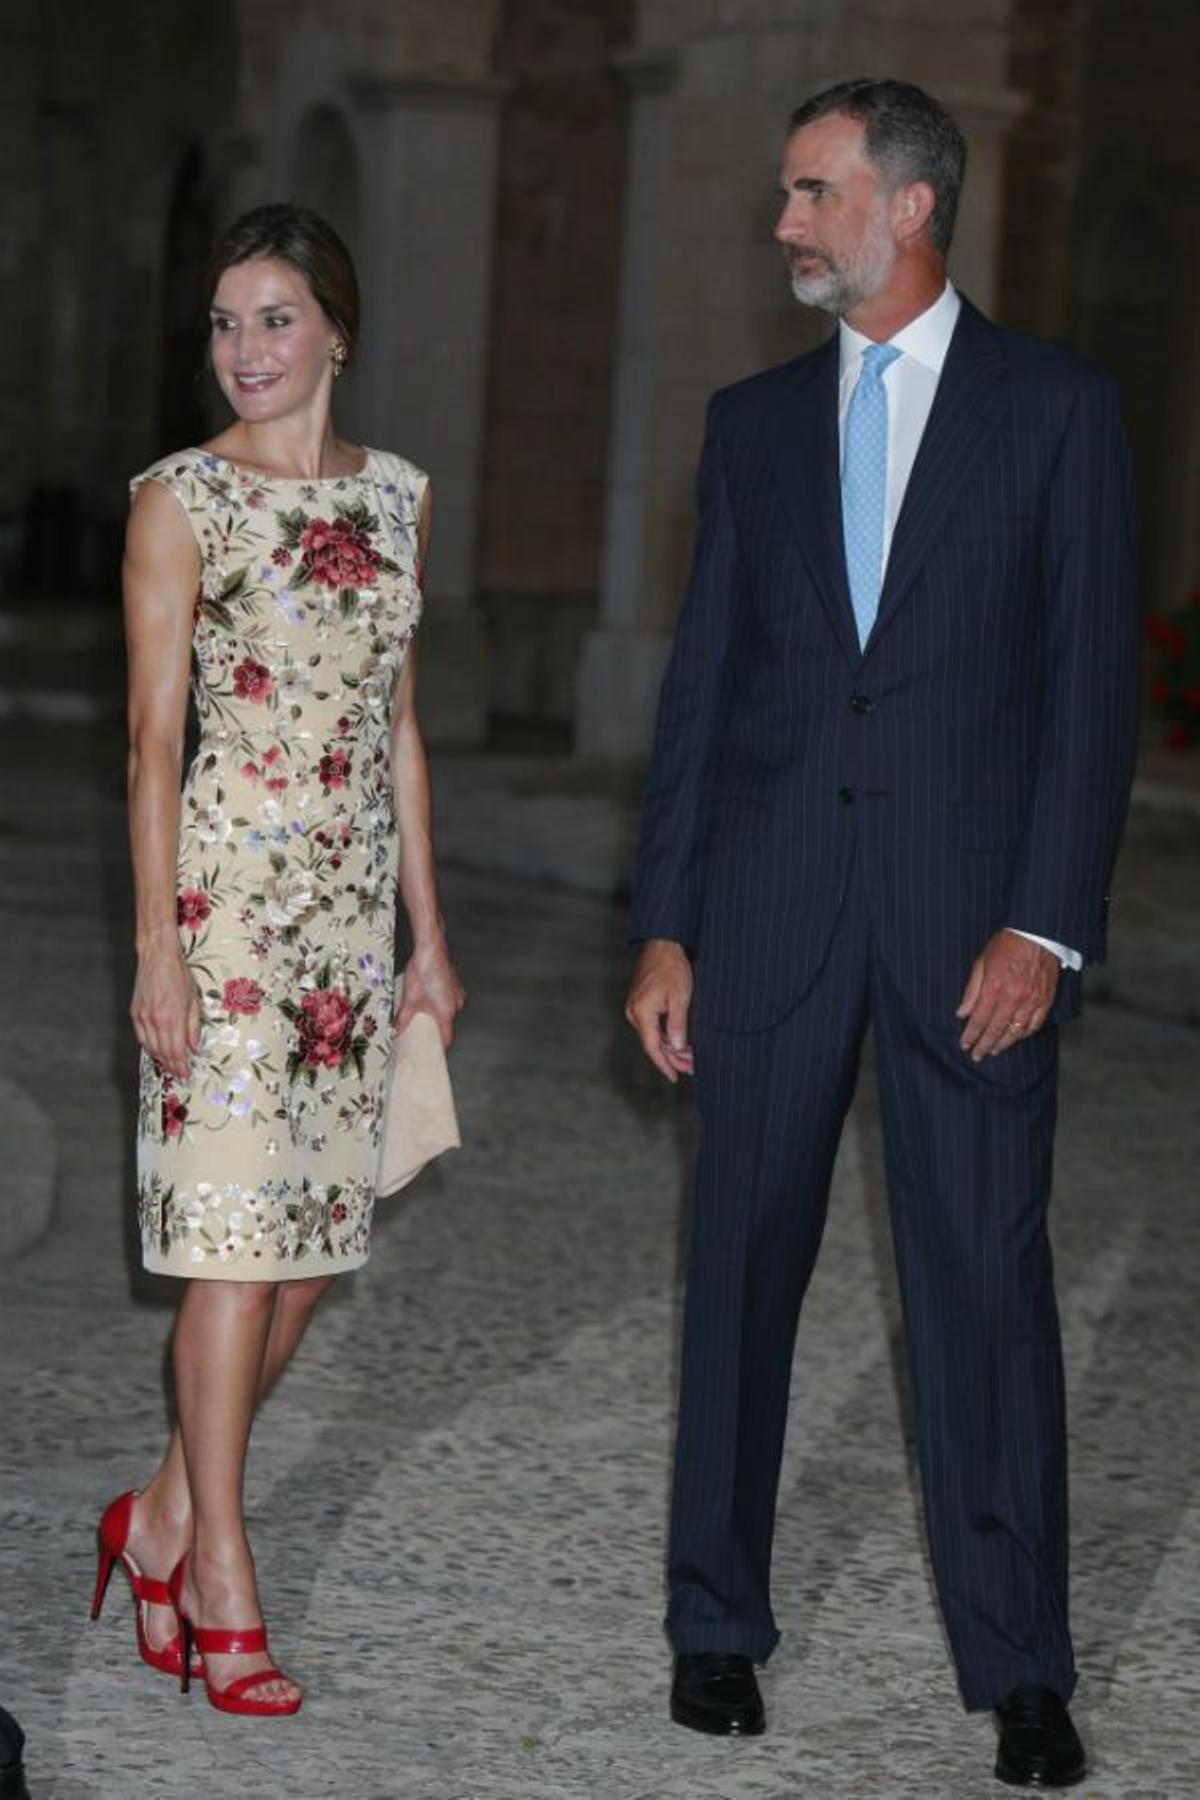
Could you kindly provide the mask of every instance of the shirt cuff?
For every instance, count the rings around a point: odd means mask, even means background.
[[[1062,968],[1080,971],[1083,966],[1083,959],[1080,953],[1055,941],[1018,928],[1010,927],[1008,929],[1048,950],[1057,957]]]

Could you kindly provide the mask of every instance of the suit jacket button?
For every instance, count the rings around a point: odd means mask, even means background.
[[[838,798],[845,805],[851,805],[855,800],[855,791],[852,787],[843,785],[838,791]]]
[[[850,703],[851,709],[856,713],[862,715],[871,713],[875,708],[876,703],[869,695],[859,692],[851,694]]]

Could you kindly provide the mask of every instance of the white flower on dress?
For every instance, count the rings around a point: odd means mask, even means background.
[[[359,695],[366,705],[377,711],[390,704],[397,675],[398,659],[393,651],[387,651],[381,654],[368,657],[361,663],[359,671]]]
[[[275,679],[277,693],[281,701],[287,704],[299,703],[311,689],[312,681],[310,672],[304,667],[288,660],[277,671]],[[303,618],[303,609],[297,609],[300,613]]]
[[[307,918],[317,907],[318,899],[312,874],[302,869],[290,868],[267,879],[262,886],[267,917],[270,923],[281,928],[296,924]]]
[[[233,1117],[244,1117],[253,1111],[254,1105],[253,1091],[254,1077],[251,1068],[241,1068],[232,1079],[230,1085],[229,1111]]]
[[[195,816],[195,830],[200,841],[207,844],[223,844],[230,838],[233,828],[231,822],[219,805],[214,803],[197,808]]]
[[[227,1111],[232,1117],[239,1118],[247,1116],[254,1108],[253,1088],[254,1078],[252,1070],[248,1067],[240,1069],[230,1080],[227,1087],[214,1087],[209,1089],[204,1096],[208,1104],[218,1111]]]

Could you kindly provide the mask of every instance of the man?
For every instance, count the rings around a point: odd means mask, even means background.
[[[1057,1025],[1079,1010],[1079,968],[1103,957],[1109,882],[1127,801],[1135,745],[1137,622],[1127,455],[1113,382],[1071,353],[996,328],[946,283],[945,268],[966,152],[944,108],[906,83],[854,80],[811,99],[789,121],[777,231],[798,300],[837,314],[840,329],[823,348],[714,396],[701,465],[696,562],[663,687],[635,878],[631,936],[642,945],[626,1009],[648,1055],[669,1080],[694,1072],[701,1132],[692,1221],[669,1561],[674,1718],[701,1731],[756,1733],[765,1720],[753,1668],[777,1643],[768,1570],[795,1329],[822,1230],[832,1166],[867,1021],[874,1030],[889,1190],[934,1575],[965,1705],[999,1710],[998,1775],[1015,1784],[1065,1786],[1084,1776],[1084,1754],[1065,1707],[1076,1681],[1067,1621],[1067,1497],[1061,1354],[1046,1222],[1054,1122]]]

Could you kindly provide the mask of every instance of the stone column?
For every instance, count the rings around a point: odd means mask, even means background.
[[[1000,267],[1000,235],[1004,203],[1005,161],[1009,138],[1027,103],[1025,95],[1005,88],[958,88],[951,85],[937,89],[937,96],[957,120],[968,145],[968,171],[948,267],[951,280],[984,311],[993,316],[998,298]]]
[[[631,88],[622,267],[602,558],[600,621],[585,640],[578,678],[576,718],[576,752],[626,758],[645,751],[669,640],[655,614],[662,610],[653,589],[648,512],[655,498],[651,478],[661,309],[659,301],[660,260],[668,227],[673,95],[677,64],[671,51],[635,51],[618,59]]]
[[[369,307],[356,385],[356,417],[368,442],[399,450],[430,472],[434,490],[435,530],[422,635],[421,712],[426,732],[438,744],[465,746],[482,743],[486,729],[487,680],[484,625],[474,602],[480,471],[486,390],[499,114],[506,84],[493,80],[407,76],[354,79],[349,85],[361,155],[363,284]]]

